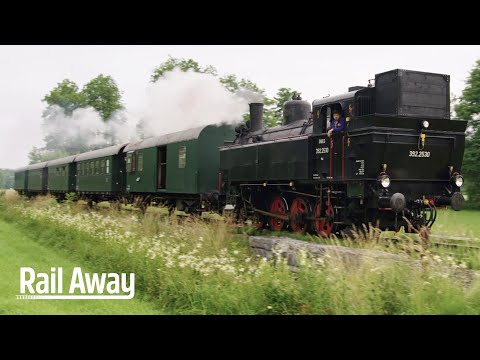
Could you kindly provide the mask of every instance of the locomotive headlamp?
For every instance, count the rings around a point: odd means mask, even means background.
[[[422,125],[424,129],[428,129],[429,125],[429,122],[426,120],[425,119],[422,123]]]
[[[463,176],[459,175],[455,175],[453,178],[453,180],[455,184],[457,187],[461,187],[463,185],[464,181]]]
[[[388,188],[390,185],[390,177],[389,179],[388,175],[383,175],[379,177],[378,180],[383,188]]]

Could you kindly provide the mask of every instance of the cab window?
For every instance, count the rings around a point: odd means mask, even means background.
[[[342,107],[340,103],[332,103],[334,104],[324,105],[320,111],[320,118],[322,125],[322,133],[327,133],[330,128],[333,121],[333,113],[335,110],[339,110],[343,115],[342,108]]]

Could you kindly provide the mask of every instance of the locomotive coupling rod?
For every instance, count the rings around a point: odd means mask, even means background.
[[[269,212],[254,208],[253,210],[258,213],[274,218],[277,218],[285,221],[289,221],[291,220],[289,216],[285,215],[277,214]],[[321,221],[329,221],[334,219],[330,217],[318,217],[320,218],[312,217],[307,217],[306,220]]]
[[[307,196],[317,198],[321,198],[321,196],[319,196],[311,194],[295,191],[292,191],[288,190],[285,192],[291,193]]]
[[[271,217],[280,219],[285,221],[289,221],[290,219],[290,217],[286,215],[277,214],[261,210],[254,208],[253,210],[263,215],[269,216]]]

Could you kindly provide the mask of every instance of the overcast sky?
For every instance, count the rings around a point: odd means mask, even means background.
[[[193,58],[202,64],[215,66],[220,74],[232,73],[249,79],[266,89],[268,95],[273,96],[279,87],[288,87],[301,90],[303,98],[309,101],[322,97],[346,92],[349,86],[364,85],[378,73],[398,68],[448,74],[451,76],[451,92],[460,96],[466,79],[476,60],[480,58],[480,46],[320,46],[166,46],[0,46],[0,168],[15,168],[28,164],[28,153],[33,146],[42,147],[41,114],[46,105],[41,100],[57,83],[66,78],[75,81],[80,87],[101,73],[113,76],[123,93],[123,100],[128,110],[137,111],[145,100],[145,90],[154,67],[167,59],[168,54],[176,57]]]

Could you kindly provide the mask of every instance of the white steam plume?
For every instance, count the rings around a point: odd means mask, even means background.
[[[44,119],[43,130],[50,139],[49,148],[67,148],[72,149],[97,148],[110,145],[134,141],[152,136],[156,136],[206,125],[226,123],[233,124],[241,122],[244,114],[248,111],[248,102],[263,102],[263,96],[244,89],[231,93],[212,74],[202,74],[189,71],[185,73],[175,68],[147,88],[146,104],[144,109],[138,114],[132,114],[125,110],[118,111],[112,115],[108,121],[103,121],[99,113],[92,108],[77,109],[70,115],[66,115],[63,109],[58,106],[50,106],[44,113]]]
[[[48,107],[44,113],[44,121],[42,128],[49,139],[48,144],[51,149],[59,148],[83,151],[87,148],[96,148],[130,140],[135,140],[134,136],[130,137],[130,134],[134,135],[135,124],[127,112],[123,111],[115,113],[108,121],[104,121],[96,110],[92,108],[80,108],[73,111],[71,115],[67,115],[62,107],[55,105]]]
[[[264,96],[251,90],[247,89],[240,89],[235,91],[235,95],[244,99],[249,103],[260,103],[264,101]]]
[[[213,75],[190,72],[185,72],[175,69],[166,74],[147,89],[147,106],[141,120],[141,126],[144,130],[144,137],[159,135],[179,131],[210,124],[229,123],[239,123],[242,119],[242,115],[248,111],[248,101],[246,97],[231,93]]]

